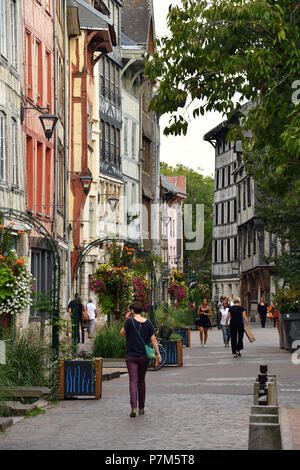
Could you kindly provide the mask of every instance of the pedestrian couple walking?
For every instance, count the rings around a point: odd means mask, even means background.
[[[67,310],[71,317],[72,325],[72,336],[74,348],[76,349],[77,345],[80,341],[80,328],[81,330],[81,339],[83,344],[85,341],[85,328],[88,332],[88,336],[90,339],[94,331],[95,323],[95,319],[97,315],[97,311],[96,307],[90,298],[88,302],[85,307],[78,293],[76,293],[74,299],[68,305]]]

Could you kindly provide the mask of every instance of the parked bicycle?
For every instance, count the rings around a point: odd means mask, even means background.
[[[150,362],[148,369],[148,370],[153,371],[155,371],[161,369],[164,365],[166,361],[167,357],[167,353],[165,348],[164,347],[160,342],[159,338],[157,338],[157,333],[156,335],[157,341],[161,357],[161,361],[162,362],[158,363],[156,358]]]

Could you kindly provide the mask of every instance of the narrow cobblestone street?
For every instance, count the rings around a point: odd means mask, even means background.
[[[279,349],[277,329],[269,325],[263,330],[257,323],[252,326],[257,341],[251,345],[245,337],[243,358],[232,359],[230,348],[223,348],[222,333],[215,328],[209,332],[208,344],[207,348],[199,348],[199,334],[193,330],[191,348],[184,348],[184,366],[180,368],[168,367],[147,374],[147,393],[146,414],[133,419],[128,416],[130,410],[127,374],[103,384],[103,396],[100,401],[88,400],[65,401],[47,408],[46,413],[18,422],[0,436],[0,449],[31,450],[77,449],[94,450],[168,450],[235,449],[246,450],[248,445],[248,431],[250,410],[253,403],[253,384],[258,373],[260,364],[267,364],[269,373],[277,375],[279,407],[282,418],[283,445],[285,449],[297,449],[300,443],[299,430],[299,421],[290,422],[289,417],[295,416],[294,409],[300,410],[300,382],[299,365],[293,365],[290,352]]]

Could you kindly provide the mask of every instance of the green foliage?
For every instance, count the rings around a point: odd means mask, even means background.
[[[277,285],[276,292],[273,296],[274,302],[277,302],[280,313],[285,313],[300,312],[300,286],[288,287],[283,288]]]
[[[175,341],[179,339],[183,340],[182,336],[178,334],[174,333],[172,333],[169,338],[170,341]]]
[[[171,328],[180,327],[184,327],[189,326],[194,324],[194,317],[192,312],[188,310],[179,309],[175,309],[171,307],[168,308],[168,312],[164,312],[164,306],[160,305],[155,311],[155,322],[157,327],[167,326]]]
[[[146,74],[150,79],[160,79],[159,93],[153,98],[150,108],[159,113],[171,113],[169,126],[164,130],[164,134],[187,134],[188,123],[181,108],[188,99],[193,100],[195,118],[209,111],[218,111],[235,124],[228,138],[232,140],[241,139],[243,143],[243,157],[247,172],[256,180],[259,196],[258,200],[259,216],[263,221],[267,230],[296,245],[300,245],[300,115],[299,92],[300,63],[299,56],[300,33],[299,22],[300,9],[298,0],[211,0],[183,0],[181,6],[170,6],[168,16],[169,36],[157,41],[156,50],[148,59]],[[240,107],[246,102],[252,102],[252,107],[245,110]]]
[[[13,386],[47,386],[47,375],[50,357],[50,345],[40,340],[40,339],[36,332],[29,328],[28,328],[13,342],[7,343],[6,364],[1,366],[1,379]]]
[[[212,260],[211,255],[212,234],[213,222],[213,208],[214,180],[212,176],[202,176],[200,167],[198,172],[181,164],[177,164],[176,167],[169,166],[167,163],[161,162],[160,167],[161,173],[167,176],[173,176],[186,175],[186,187],[187,199],[184,200],[183,205],[183,212],[185,204],[192,204],[194,208],[196,204],[204,204],[204,247],[200,250],[188,251],[184,249],[184,257],[185,261],[190,262],[191,269],[210,269]],[[194,210],[193,217],[193,230],[196,230],[196,214]]]
[[[120,336],[120,332],[123,326],[123,322],[114,322],[109,326],[105,326],[100,328],[96,333],[93,339],[93,346],[92,353],[94,357],[113,358],[121,358],[125,357],[126,349],[126,339],[121,337]]]

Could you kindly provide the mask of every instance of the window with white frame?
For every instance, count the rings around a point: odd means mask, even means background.
[[[13,185],[18,186],[18,156],[17,147],[18,149],[17,142],[18,137],[17,128],[17,122],[13,118],[11,122],[12,142],[12,181]]]
[[[17,69],[17,15],[16,0],[11,0],[11,63],[14,68]]]
[[[124,151],[125,155],[128,155],[128,118],[125,118],[124,121]]]
[[[0,53],[5,57],[7,57],[7,25],[6,0],[0,0]]]
[[[6,115],[2,112],[0,112],[0,180],[2,181],[6,181],[6,155],[7,149],[6,120]]]
[[[132,141],[131,143],[132,147],[131,151],[132,155],[132,158],[135,158],[136,156],[136,139],[137,127],[135,122],[132,122]]]

